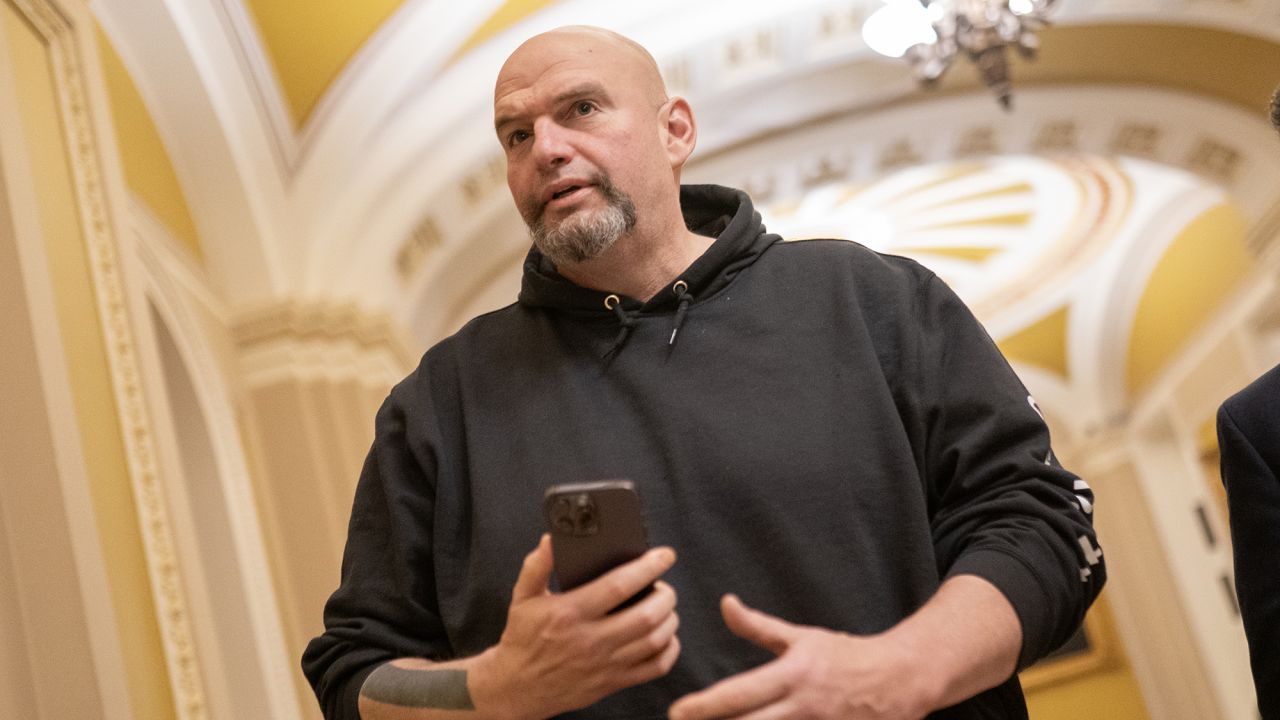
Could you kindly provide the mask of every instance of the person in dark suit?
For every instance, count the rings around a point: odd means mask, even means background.
[[[1246,634],[1259,707],[1264,720],[1280,719],[1280,365],[1223,402],[1216,417],[1221,459],[1222,478],[1226,488],[1236,576],[1236,589]]]
[[[1277,366],[1225,401],[1217,414],[1217,428],[1221,459],[1221,473],[1227,496],[1236,578],[1236,590],[1248,644],[1259,709],[1264,720],[1280,720],[1280,560],[1280,452],[1280,366]],[[1270,120],[1280,133],[1280,87],[1276,88],[1270,107]]]

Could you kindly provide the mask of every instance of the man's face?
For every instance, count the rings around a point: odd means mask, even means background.
[[[656,191],[655,182],[673,177],[659,137],[658,117],[663,99],[659,86],[634,49],[611,42],[607,37],[585,32],[557,32],[532,39],[513,54],[500,74],[495,91],[495,127],[507,157],[509,189],[539,249],[554,262],[578,262],[594,257],[635,226],[637,199],[640,205]]]

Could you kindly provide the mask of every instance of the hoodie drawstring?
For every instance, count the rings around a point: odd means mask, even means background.
[[[693,299],[692,295],[688,290],[688,286],[685,281],[679,280],[671,287],[678,300],[679,304],[673,322],[672,331],[668,342],[669,347],[673,347],[675,343],[677,335],[684,321],[689,305]]]
[[[622,348],[637,322],[636,318],[625,311],[622,307],[621,299],[617,295],[611,294],[604,299],[604,304],[606,308],[615,312],[619,322],[619,333],[610,349],[604,354],[603,359],[607,360]]]
[[[638,323],[637,316],[623,309],[620,297],[614,293],[606,296],[603,303],[606,309],[613,311],[617,318],[619,326],[619,332],[609,350],[603,355],[603,359],[607,360],[617,353],[625,344],[634,328]],[[693,295],[689,292],[687,283],[683,280],[678,280],[671,288],[678,301],[678,305],[674,318],[671,332],[668,343],[669,348],[674,347],[679,332],[685,320],[689,306],[693,300]]]

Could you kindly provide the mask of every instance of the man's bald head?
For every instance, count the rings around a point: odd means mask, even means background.
[[[535,36],[521,44],[504,63],[495,86],[495,99],[502,96],[505,90],[516,78],[525,78],[559,58],[575,56],[588,57],[594,62],[606,63],[624,72],[628,80],[644,92],[650,102],[656,106],[667,100],[667,92],[657,63],[650,53],[636,41],[611,30],[592,26],[572,25],[557,28]]]
[[[559,267],[586,262],[603,254],[620,238],[649,238],[643,243],[668,242],[686,232],[679,203],[679,175],[696,142],[696,126],[687,101],[668,97],[656,61],[641,45],[614,32],[595,27],[570,26],[534,36],[516,49],[501,69],[494,90],[494,128],[506,154],[508,186],[538,248]]]

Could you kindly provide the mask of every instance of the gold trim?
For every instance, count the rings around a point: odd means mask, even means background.
[[[1033,213],[1028,211],[1001,214],[938,222],[912,227],[916,231],[949,229],[953,228],[999,226],[1025,226],[1031,224],[1033,217]]]
[[[952,247],[933,245],[903,245],[894,247],[894,252],[912,255],[920,254],[946,257],[966,262],[979,264],[984,263],[992,257],[1006,248],[998,246],[958,246]]]
[[[126,454],[129,475],[137,501],[138,517],[166,659],[175,695],[173,699],[179,719],[202,720],[208,716],[201,674],[163,490],[159,483],[155,443],[145,403],[135,339],[131,330],[117,244],[110,217],[84,74],[84,67],[73,21],[51,0],[8,0],[47,42],[71,163],[71,171],[85,231],[85,241]]]
[[[1034,195],[1035,189],[1030,182],[1022,181],[992,189],[979,191],[956,197],[949,198],[915,209],[916,211],[935,210],[942,208],[994,198],[1018,195]]]
[[[987,170],[991,167],[990,162],[968,162],[962,161],[952,163],[942,174],[923,183],[909,187],[881,201],[882,205],[887,208],[923,192],[941,187],[963,178],[967,178]]]

